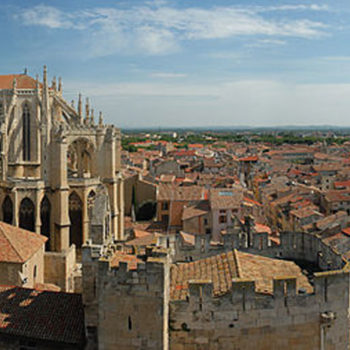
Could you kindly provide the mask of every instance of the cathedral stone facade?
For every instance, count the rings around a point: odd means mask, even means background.
[[[102,230],[104,234],[118,240],[123,240],[123,181],[120,171],[120,145],[121,137],[120,130],[110,125],[104,125],[101,112],[96,123],[93,111],[90,107],[87,99],[83,109],[81,94],[76,109],[62,97],[62,83],[60,78],[57,84],[55,77],[49,87],[47,75],[45,66],[41,83],[38,78],[34,79],[26,74],[4,75],[0,76],[0,198],[0,220],[47,236],[46,251],[63,252],[74,244],[78,252],[87,239],[94,239],[93,214],[99,223],[103,220]],[[101,194],[108,200],[104,202],[103,213],[97,213],[94,203]]]

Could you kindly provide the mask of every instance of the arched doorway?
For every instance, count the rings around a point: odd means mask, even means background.
[[[69,215],[71,224],[70,227],[70,244],[75,244],[76,248],[80,249],[82,244],[82,214],[83,204],[79,196],[74,192],[69,196]]]
[[[41,225],[41,229],[40,233],[48,238],[48,240],[46,243],[46,251],[50,251],[50,223],[51,209],[51,205],[46,195],[41,202],[40,211]]]
[[[35,232],[35,207],[32,201],[28,198],[24,198],[21,202],[20,206],[19,215],[19,227],[30,231]]]
[[[13,220],[13,204],[11,198],[8,196],[7,195],[4,201],[3,200],[2,208],[3,220],[5,223],[12,224]]]

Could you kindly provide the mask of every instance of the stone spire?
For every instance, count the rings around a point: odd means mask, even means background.
[[[89,99],[87,96],[86,100],[85,109],[85,115],[86,119],[89,119],[90,108],[89,107]]]
[[[47,79],[47,69],[46,65],[44,65],[43,70],[43,80],[42,99],[43,109],[43,113],[45,116],[45,118],[49,118],[49,116],[48,116],[50,108],[49,107],[49,91]],[[47,120],[46,122],[48,122]]]
[[[89,100],[90,99],[86,98],[85,111],[85,121],[84,121],[86,125],[88,125],[90,121],[89,114],[90,116]]]
[[[47,89],[47,67],[48,66],[44,65],[43,72],[43,82],[44,88],[46,87]]]
[[[94,125],[94,109],[91,109],[90,122],[91,125]]]
[[[98,123],[101,128],[103,125],[103,115],[101,111],[99,113],[99,122]]]
[[[78,103],[78,114],[81,120],[82,118],[82,96],[79,92]]]
[[[54,91],[57,91],[57,87],[56,78],[54,75],[52,82],[52,87]]]
[[[58,79],[58,90],[61,94],[62,92],[62,79],[60,76]]]

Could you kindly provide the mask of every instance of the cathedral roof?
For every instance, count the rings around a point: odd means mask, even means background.
[[[44,245],[47,240],[47,237],[10,225],[0,221],[0,262],[23,263],[25,262],[39,250]]]
[[[36,80],[29,76],[25,74],[11,74],[9,75],[0,75],[0,90],[3,89],[12,89],[13,87],[13,81],[16,77],[17,87],[19,89],[35,89],[36,87]],[[41,83],[40,86],[42,85]]]

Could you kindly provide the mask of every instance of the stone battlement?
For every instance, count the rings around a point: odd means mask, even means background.
[[[313,234],[304,232],[280,232],[280,245],[272,244],[267,233],[256,233],[253,235],[251,245],[247,245],[247,237],[245,233],[236,232],[227,234],[223,236],[223,242],[217,242],[213,243],[210,236],[204,236],[200,235],[194,236],[194,243],[190,244],[186,243],[180,234],[176,234],[174,239],[169,242],[175,251],[174,256],[174,261],[194,261],[203,258],[212,256],[235,249],[274,258],[281,258],[289,260],[300,260],[314,264],[323,270],[332,270],[341,269],[345,266],[347,262],[340,253],[324,242],[317,236]]]
[[[272,293],[257,291],[256,283],[253,279],[237,278],[232,278],[232,289],[227,293],[216,297],[213,292],[214,290],[212,281],[208,280],[190,280],[188,287],[188,297],[184,300],[177,300],[171,302],[177,305],[184,305],[190,308],[195,305],[206,304],[211,304],[213,308],[225,305],[230,304],[232,309],[244,311],[252,309],[267,309],[276,307],[283,303],[290,306],[302,306],[313,301],[320,304],[329,302],[329,297],[339,295],[347,291],[347,285],[343,282],[349,280],[349,271],[342,270],[317,273],[314,274],[313,291],[307,292],[297,288],[297,279],[293,276],[287,276],[275,277],[272,282],[273,286]]]

